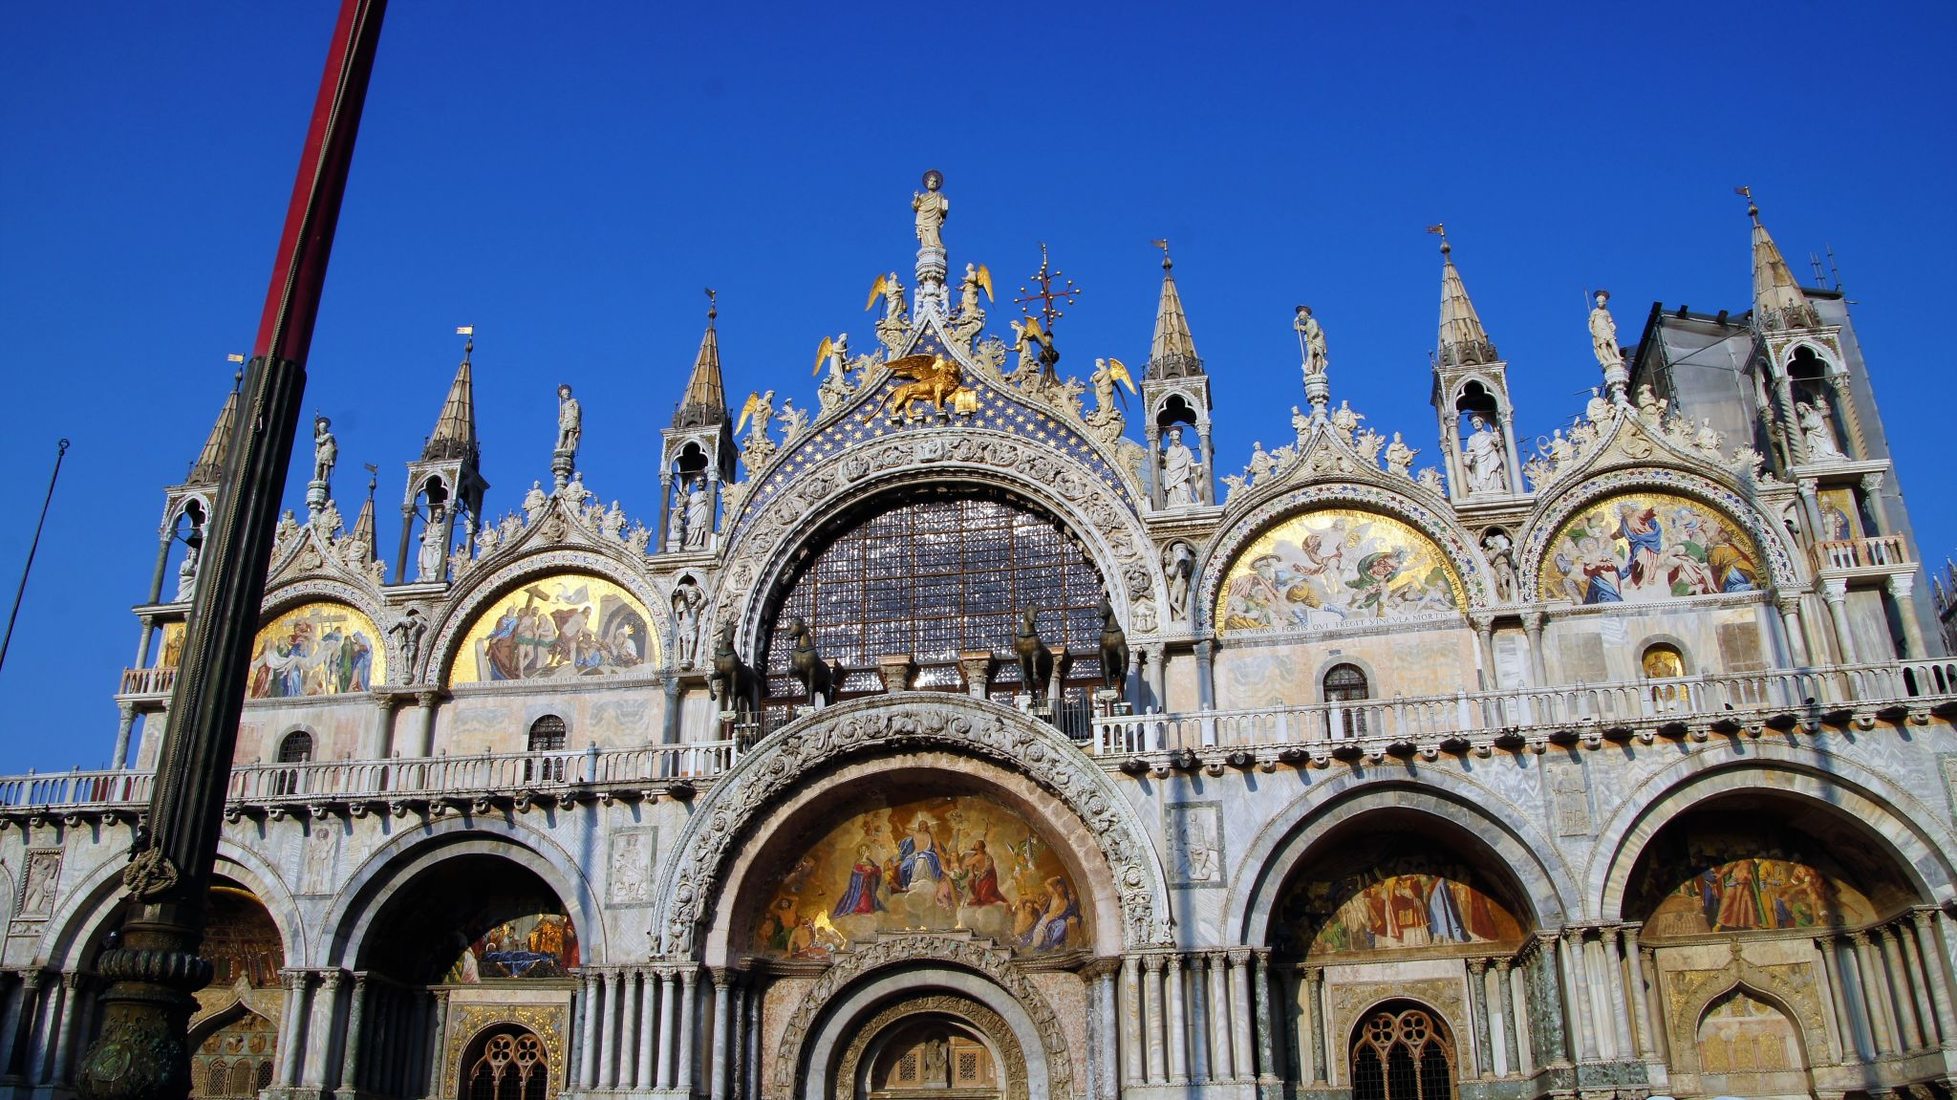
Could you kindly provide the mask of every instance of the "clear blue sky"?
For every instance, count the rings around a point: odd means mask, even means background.
[[[1477,5],[881,5],[539,4],[398,0],[389,15],[310,366],[309,406],[333,417],[342,449],[336,493],[351,518],[367,461],[381,465],[382,551],[392,558],[405,463],[430,429],[459,352],[454,326],[478,325],[477,390],[492,514],[513,509],[533,478],[547,478],[557,381],[574,382],[587,409],[583,466],[595,491],[655,519],[657,443],[698,344],[707,285],[721,292],[721,343],[732,401],[764,385],[812,404],[809,368],[819,336],[847,328],[868,347],[864,295],[876,271],[911,268],[910,192],[926,166],[946,172],[952,262],[983,261],[1014,288],[1036,264],[1038,241],[1086,291],[1058,334],[1076,369],[1100,354],[1145,361],[1160,275],[1150,238],[1168,236],[1198,346],[1214,378],[1220,465],[1240,469],[1253,438],[1281,442],[1300,389],[1290,307],[1309,301],[1327,326],[1334,393],[1434,457],[1427,359],[1435,340],[1439,269],[1427,223],[1446,221],[1470,292],[1510,368],[1525,439],[1569,419],[1594,380],[1581,290],[1607,285],[1629,340],[1652,301],[1740,311],[1750,305],[1746,219],[1733,185],[1752,184],[1770,227],[1804,278],[1808,252],[1835,248],[1927,558],[1957,550],[1948,479],[1948,272],[1957,241],[1950,214],[1953,5],[1530,5],[1509,13]],[[138,641],[129,607],[147,594],[163,494],[195,454],[253,332],[336,4],[328,3],[83,3],[15,5],[0,43],[0,365],[14,395],[0,443],[0,592],[11,598],[59,435],[75,440],[0,684],[0,771],[102,764],[114,737],[113,690]]]

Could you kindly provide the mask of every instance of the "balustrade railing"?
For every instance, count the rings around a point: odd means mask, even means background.
[[[126,668],[122,672],[120,695],[166,695],[172,691],[177,671],[177,667],[151,667],[147,668]]]
[[[1843,570],[1885,568],[1911,565],[1910,560],[1901,535],[1883,535],[1870,537],[1816,542],[1813,548],[1814,565],[1817,570]]]

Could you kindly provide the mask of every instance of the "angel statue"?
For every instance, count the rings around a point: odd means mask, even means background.
[[[967,263],[961,285],[960,313],[964,316],[977,316],[981,311],[978,294],[983,291],[988,302],[994,300],[992,279],[988,268],[982,264]]]
[[[1097,413],[1104,413],[1110,410],[1115,398],[1119,397],[1125,408],[1125,397],[1116,386],[1117,380],[1131,392],[1135,392],[1135,386],[1130,373],[1121,360],[1110,358],[1096,358],[1096,368],[1090,377],[1097,404]]]
[[[895,271],[877,276],[870,291],[865,307],[866,311],[874,307],[880,298],[886,306],[885,322],[901,320],[907,316],[907,308],[903,294],[903,288]]]
[[[949,200],[942,192],[943,174],[935,168],[924,172],[922,180],[925,191],[914,193],[912,205],[915,215],[915,231],[922,249],[943,250],[941,229],[949,210]]]

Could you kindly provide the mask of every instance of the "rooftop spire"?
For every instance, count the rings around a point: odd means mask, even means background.
[[[1193,338],[1172,272],[1172,263],[1167,239],[1158,239],[1153,242],[1163,253],[1162,266],[1164,273],[1149,360],[1144,373],[1147,378],[1172,378],[1203,374],[1203,364],[1194,347]]]
[[[1799,287],[1773,239],[1760,221],[1758,207],[1752,200],[1749,186],[1735,188],[1736,193],[1747,199],[1747,213],[1753,224],[1751,229],[1755,315],[1756,324],[1763,329],[1779,329],[1818,326],[1819,318]]]
[[[723,422],[729,417],[723,387],[715,321],[717,316],[717,294],[710,288],[705,291],[709,299],[707,324],[685,393],[674,420],[674,427],[689,427],[706,426]]]
[[[214,485],[220,482],[236,418],[242,372],[234,374],[234,387],[227,397],[198,457],[191,466],[185,481],[187,485]],[[242,355],[234,358],[242,362]]]
[[[368,492],[356,519],[350,537],[365,545],[367,549],[367,557],[369,561],[373,560],[375,547],[375,494],[378,467],[368,463],[365,467],[369,473]]]
[[[1499,359],[1498,353],[1490,341],[1451,258],[1451,247],[1446,238],[1443,224],[1429,226],[1428,232],[1441,236],[1440,250],[1443,258],[1443,278],[1437,356],[1440,364],[1457,366],[1488,363]]]
[[[422,461],[438,461],[473,457],[478,453],[472,379],[473,326],[461,326],[457,333],[467,336],[464,353],[433,432],[425,442]]]

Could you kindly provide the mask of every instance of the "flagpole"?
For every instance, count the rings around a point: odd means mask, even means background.
[[[191,1090],[187,1024],[197,1003],[192,994],[211,981],[212,965],[197,954],[204,937],[208,894],[269,558],[303,399],[307,356],[386,4],[385,0],[342,0],[276,256],[252,358],[246,369],[240,422],[235,426],[200,563],[200,573],[147,817],[136,831],[129,864],[122,874],[124,916],[111,946],[97,959],[96,970],[106,980],[99,1037],[81,1060],[76,1084],[82,1100],[183,1100]],[[298,1084],[281,1080],[274,1090]]]

